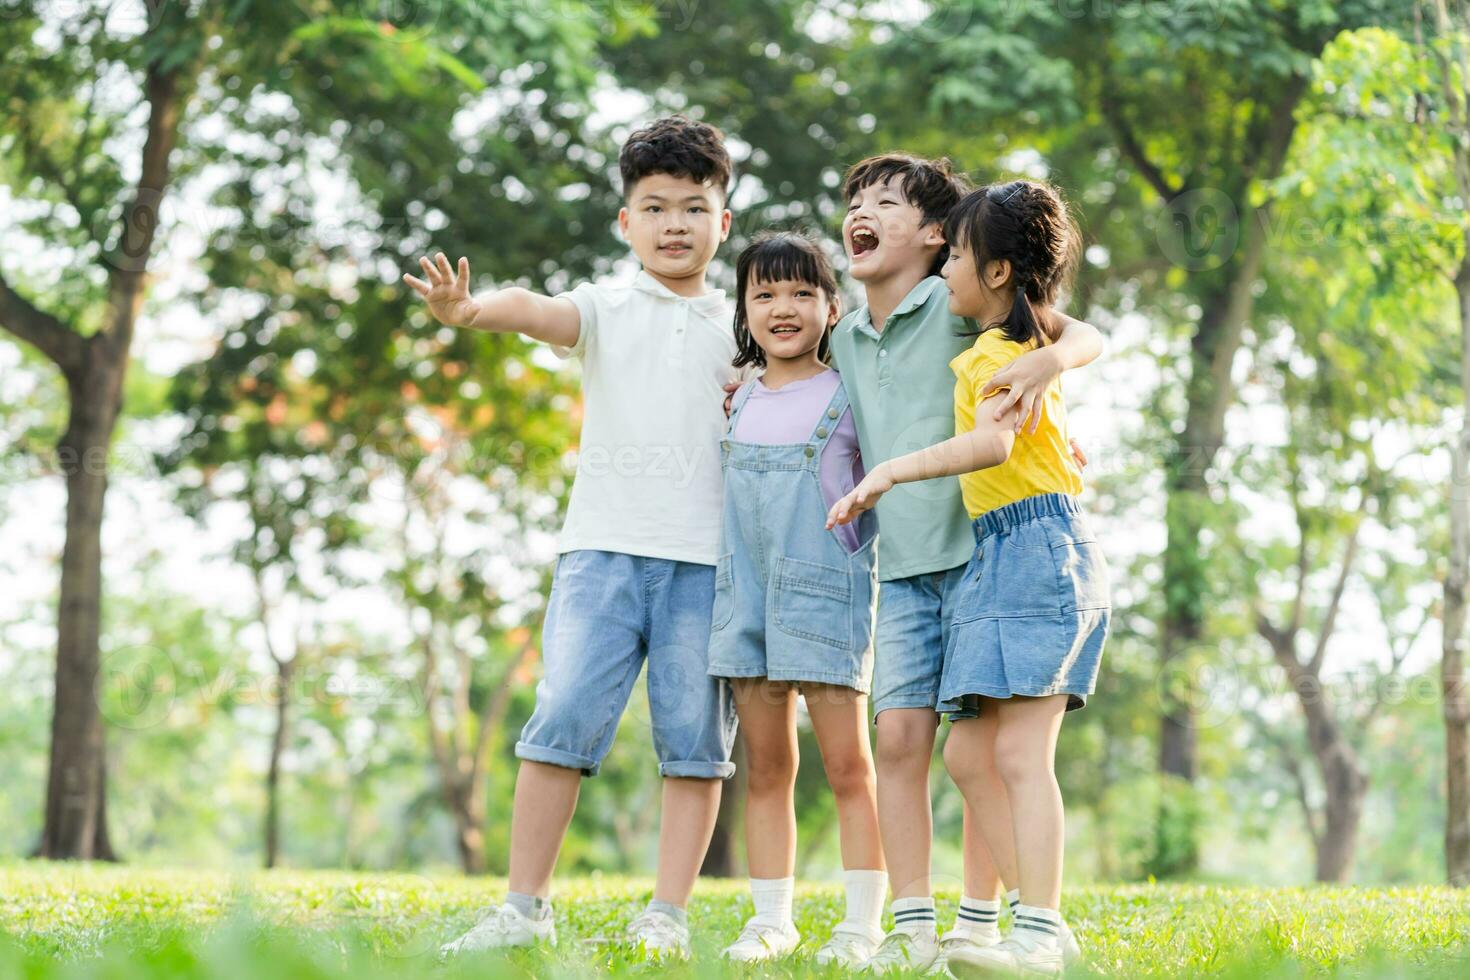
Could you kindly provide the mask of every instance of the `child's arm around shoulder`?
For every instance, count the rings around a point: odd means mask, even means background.
[[[492,332],[519,332],[529,337],[558,347],[573,348],[581,333],[581,316],[577,305],[569,299],[549,297],[518,287],[492,291],[473,296],[469,291],[469,266],[466,258],[460,257],[457,268],[452,268],[444,253],[439,251],[432,262],[426,257],[419,258],[426,280],[405,274],[403,280],[424,298],[432,315],[443,324]]]
[[[973,428],[941,443],[886,461],[869,471],[859,484],[829,510],[827,528],[849,523],[863,512],[876,506],[880,497],[898,484],[959,475],[1000,465],[1009,459],[1017,437],[1019,409],[1014,408],[995,417],[980,411],[976,411]]]
[[[1002,389],[1009,389],[1005,396],[997,400],[994,417],[998,420],[1019,403],[1022,409],[1014,426],[1018,432],[1025,424],[1028,432],[1035,433],[1041,419],[1041,403],[1047,389],[1064,371],[1085,366],[1102,354],[1104,347],[1103,335],[1096,327],[1058,313],[1064,328],[1054,343],[1021,354],[990,378],[981,391],[982,398]]]

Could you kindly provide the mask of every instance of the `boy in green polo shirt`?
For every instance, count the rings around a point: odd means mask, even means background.
[[[983,813],[965,812],[965,891],[954,930],[938,941],[930,878],[932,822],[928,775],[938,723],[937,695],[957,587],[975,544],[957,478],[898,485],[879,501],[879,590],[873,694],[880,827],[892,889],[895,926],[867,965],[874,972],[943,969],[948,949],[960,943],[998,943],[999,883],[1018,884],[1013,846],[999,845],[992,854],[985,841],[1010,841],[1010,819],[1002,781],[994,774],[995,804]],[[831,340],[833,358],[849,394],[864,464],[869,468],[891,458],[947,440],[954,435],[953,376],[948,362],[974,344],[963,321],[949,313],[947,284],[938,275],[948,251],[940,229],[945,216],[969,188],[947,159],[932,161],[895,153],[863,160],[845,175],[843,240],[853,278],[864,285],[866,303],[840,320]],[[1017,402],[1034,430],[1038,398],[1063,370],[1085,365],[1101,354],[1102,339],[1095,327],[1070,319],[1057,343],[1022,355],[990,382],[986,391],[1009,387],[1009,392],[993,400],[997,419]]]

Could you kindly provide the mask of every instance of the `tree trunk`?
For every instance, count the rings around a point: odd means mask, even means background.
[[[483,780],[476,780],[477,785],[459,784],[453,791],[453,808],[456,827],[456,844],[459,852],[462,868],[467,875],[483,875],[486,870],[486,862],[483,827],[484,821],[484,789]]]
[[[103,722],[98,705],[99,644],[101,613],[101,530],[107,479],[107,457],[120,405],[105,394],[120,391],[124,365],[107,357],[107,347],[89,343],[84,373],[69,385],[71,411],[69,425],[58,446],[67,486],[66,533],[63,555],[58,616],[58,646],[45,817],[38,856],[52,859],[114,860],[105,823],[105,770]]]
[[[168,159],[176,140],[181,102],[177,75],[150,70],[144,86],[150,111],[138,185],[124,212],[121,247],[109,255],[109,308],[105,327],[85,340],[0,286],[0,319],[7,328],[39,346],[57,362],[68,380],[71,420],[59,444],[68,492],[58,618],[58,648],[45,816],[37,856],[56,859],[114,859],[106,825],[104,732],[97,696],[102,589],[100,540],[107,480],[107,458],[123,399],[123,387],[135,325],[144,299],[147,260],[151,254],[158,220],[158,205],[169,182]]]
[[[296,660],[292,658],[276,660],[279,687],[277,705],[277,722],[272,741],[266,784],[267,800],[265,826],[265,850],[264,867],[271,868],[278,867],[280,847],[280,780],[283,754],[289,737],[289,725],[290,691]]]
[[[1324,787],[1326,796],[1320,834],[1315,842],[1316,881],[1346,883],[1351,873],[1368,781],[1355,752],[1344,736],[1334,716],[1334,707],[1322,687],[1320,678],[1298,670],[1293,681],[1307,725],[1308,740]]]
[[[1225,415],[1235,396],[1230,373],[1253,309],[1255,281],[1260,276],[1270,204],[1254,210],[1248,203],[1253,183],[1273,180],[1281,174],[1295,130],[1295,109],[1308,89],[1309,77],[1303,72],[1284,85],[1244,156],[1238,185],[1226,187],[1242,227],[1236,253],[1219,271],[1198,271],[1193,274],[1200,287],[1202,313],[1191,340],[1191,371],[1186,387],[1186,417],[1173,456],[1166,469],[1166,548],[1164,559],[1165,610],[1161,627],[1161,675],[1163,679],[1159,748],[1160,773],[1192,785],[1197,773],[1197,735],[1193,709],[1194,687],[1187,664],[1182,672],[1171,668],[1204,638],[1205,577],[1200,543],[1205,517],[1212,509],[1206,475],[1223,444]],[[1176,818],[1166,793],[1151,870],[1158,874],[1188,873],[1198,865],[1196,807],[1184,806]],[[1122,138],[1120,147],[1166,201],[1185,189],[1171,186],[1134,140]]]
[[[1455,280],[1460,317],[1462,407],[1461,426],[1452,454],[1452,474],[1449,498],[1451,539],[1448,570],[1444,585],[1442,660],[1443,715],[1446,735],[1446,780],[1447,814],[1445,833],[1446,873],[1450,884],[1470,887],[1470,692],[1467,688],[1465,645],[1467,578],[1470,573],[1470,230],[1465,231],[1464,252]]]

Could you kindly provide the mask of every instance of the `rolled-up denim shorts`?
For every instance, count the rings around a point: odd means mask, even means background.
[[[726,681],[708,676],[707,665],[715,566],[592,550],[574,550],[558,557],[543,633],[543,677],[537,687],[536,707],[515,748],[518,758],[580,770],[594,776],[611,745],[633,687],[645,661],[652,731],[662,777],[729,778],[735,771],[730,759],[737,723],[733,695]]]
[[[975,712],[979,698],[1037,697],[1068,694],[1067,710],[1080,709],[1093,691],[1110,622],[1111,607],[1107,566],[1094,531],[1072,495],[1046,493],[1016,501],[982,515],[972,523],[978,547],[965,569],[946,653],[940,691],[941,711]]]
[[[875,633],[875,660],[872,702],[875,717],[888,708],[937,708],[945,651],[958,601],[966,564],[951,569],[879,582]]]

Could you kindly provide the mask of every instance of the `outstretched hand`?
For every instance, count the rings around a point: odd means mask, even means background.
[[[459,258],[457,270],[453,269],[444,253],[439,251],[432,262],[428,257],[421,257],[419,261],[426,276],[426,281],[405,273],[403,280],[426,300],[431,314],[441,323],[451,326],[465,326],[472,323],[480,311],[480,303],[469,293],[469,265],[466,257]]]
[[[864,478],[854,489],[833,505],[829,512],[826,528],[830,531],[834,526],[849,524],[864,512],[875,507],[880,497],[894,486],[894,482],[889,473],[888,465],[879,465]]]

